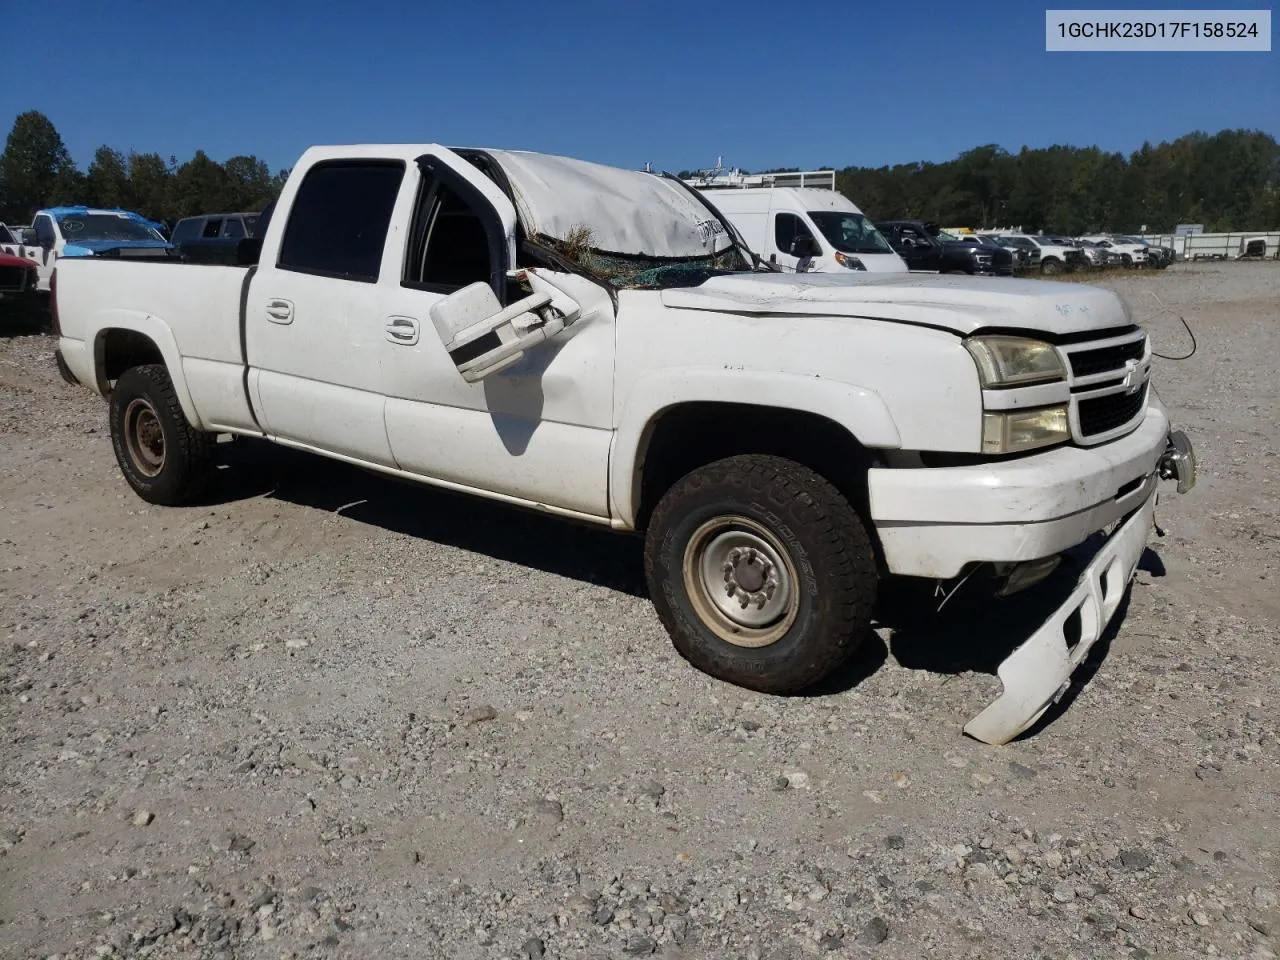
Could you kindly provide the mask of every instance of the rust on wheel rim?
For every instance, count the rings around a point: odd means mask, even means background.
[[[165,444],[163,431],[154,407],[144,398],[136,398],[130,402],[125,411],[123,432],[126,449],[136,469],[146,477],[155,477],[163,468],[165,460]]]
[[[741,515],[720,516],[702,524],[689,540],[684,553],[682,568],[685,590],[699,619],[720,638],[736,646],[755,648],[768,646],[780,640],[794,625],[799,607],[799,580],[794,563],[779,539],[764,526]]]

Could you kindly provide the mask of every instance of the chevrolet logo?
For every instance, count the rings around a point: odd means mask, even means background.
[[[1126,395],[1133,395],[1141,389],[1146,379],[1146,369],[1140,366],[1139,361],[1130,359],[1125,364],[1125,372],[1123,383]]]

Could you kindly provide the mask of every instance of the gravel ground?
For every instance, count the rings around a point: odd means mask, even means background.
[[[961,958],[1274,957],[1280,950],[1280,650],[1280,520],[1275,487],[1280,416],[1280,271],[1272,264],[1208,264],[1111,278],[1164,353],[1184,353],[1183,313],[1201,339],[1191,361],[1156,363],[1160,393],[1201,456],[1201,483],[1190,496],[1167,499],[1122,620],[1063,702],[1032,735],[1001,749],[964,739],[959,728],[999,691],[993,668],[1064,579],[997,606],[961,594],[939,615],[894,592],[881,606],[881,628],[846,675],[815,696],[774,699],[722,685],[696,672],[675,654],[643,594],[637,541],[398,483],[256,443],[226,444],[220,501],[200,509],[150,508],[130,493],[114,464],[102,402],[56,378],[47,337],[0,339],[0,616],[4,761],[0,792],[0,956],[107,957],[796,958],[810,955]]]

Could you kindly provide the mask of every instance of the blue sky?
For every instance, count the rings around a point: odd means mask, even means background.
[[[0,124],[26,109],[47,113],[82,167],[99,144],[187,158],[199,147],[217,159],[248,152],[282,168],[311,143],[410,141],[533,149],[626,166],[678,170],[724,162],[743,167],[876,165],[922,159],[945,160],[972,146],[993,142],[1010,149],[1065,143],[1125,151],[1197,130],[1249,127],[1280,135],[1280,53],[1045,53],[1044,7],[1024,0],[880,3],[620,3],[603,0],[540,3],[288,0],[193,2],[187,0],[61,0],[55,29],[48,4],[7,2],[3,20],[10,47],[8,79],[0,87]],[[1194,6],[1166,2],[1126,8]]]

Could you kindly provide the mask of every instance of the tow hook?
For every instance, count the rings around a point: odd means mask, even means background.
[[[1165,450],[1159,462],[1159,477],[1164,480],[1177,480],[1177,493],[1185,494],[1195,486],[1197,478],[1196,458],[1191,442],[1182,430],[1169,431]]]

